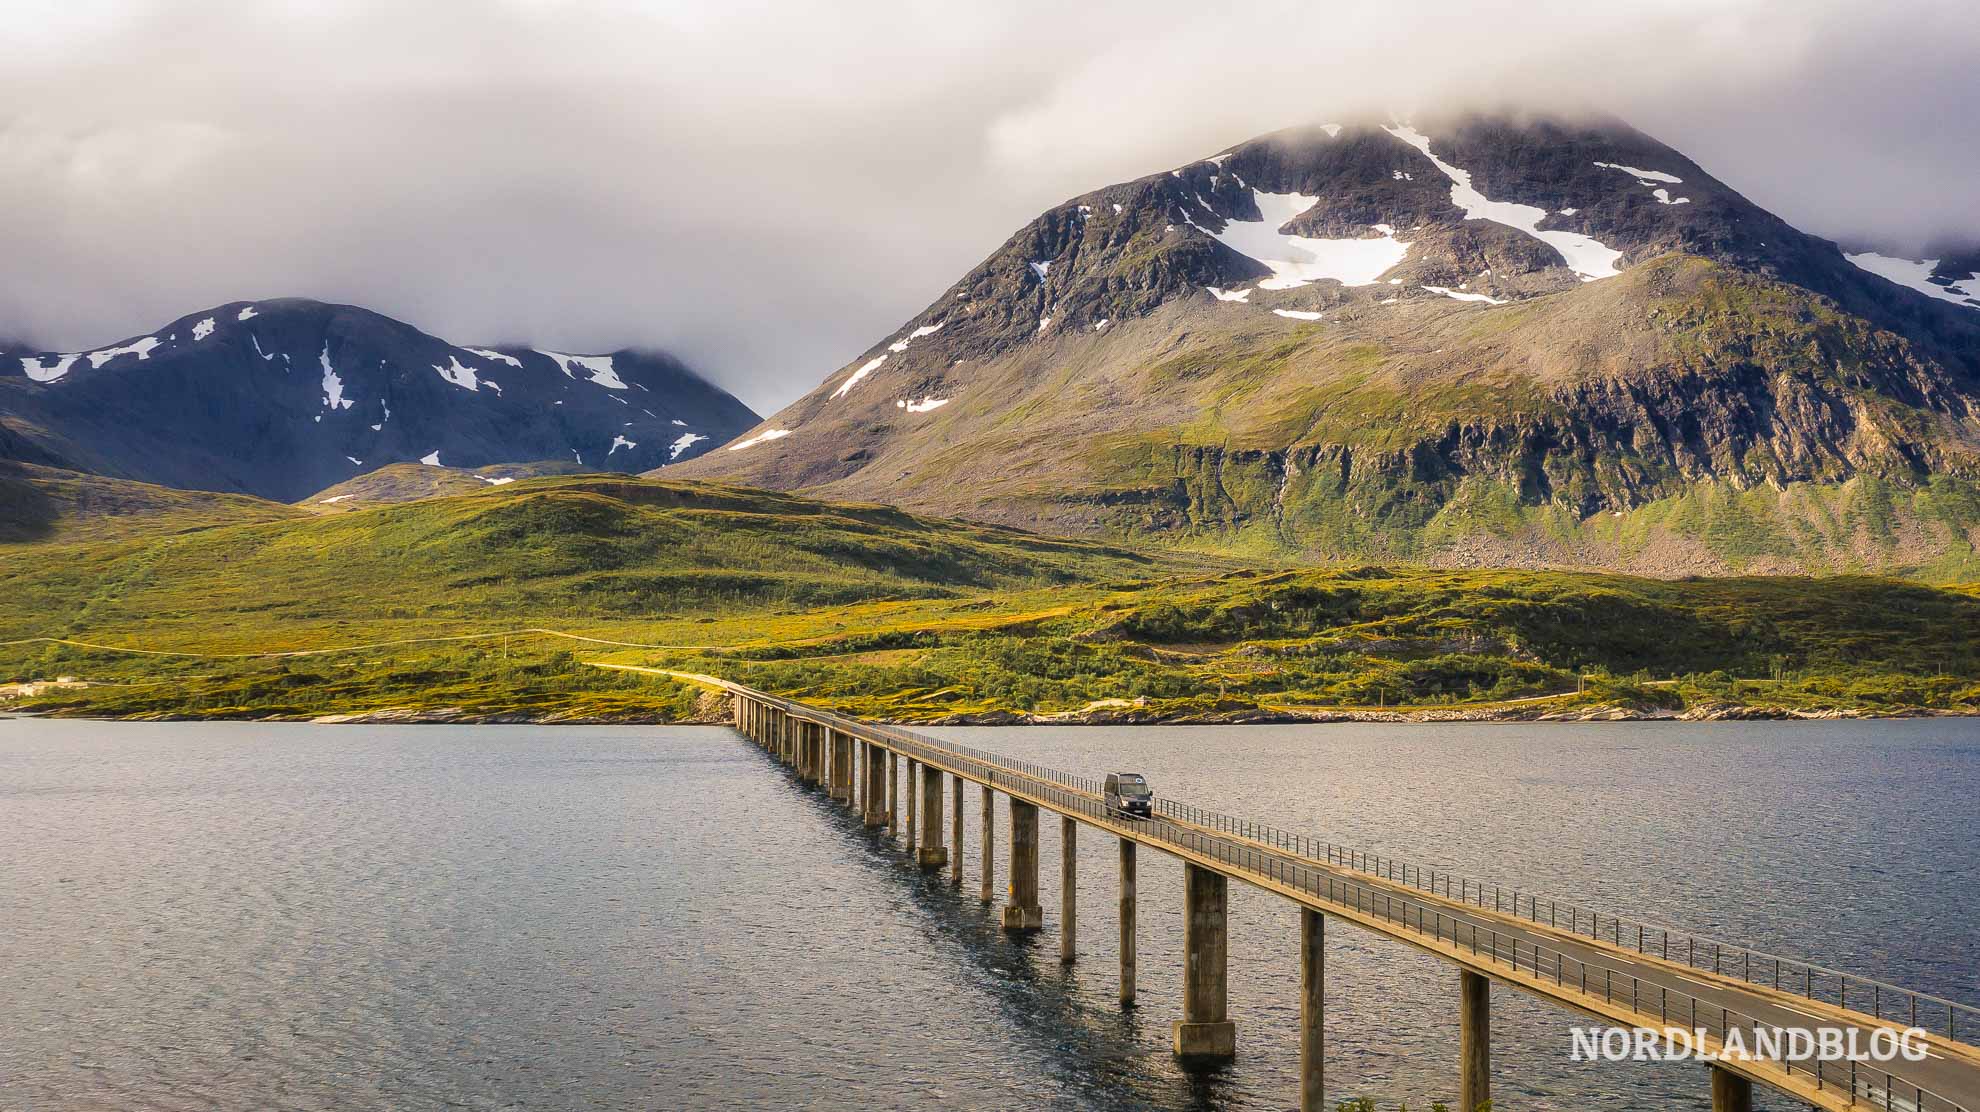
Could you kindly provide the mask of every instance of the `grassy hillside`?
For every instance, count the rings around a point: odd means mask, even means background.
[[[250,496],[183,490],[0,459],[0,559],[23,546],[99,542],[201,530],[221,525],[281,521],[301,516],[297,510]]]

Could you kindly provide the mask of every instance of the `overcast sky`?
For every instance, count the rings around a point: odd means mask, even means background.
[[[1224,6],[1201,0],[781,3],[572,0],[0,0],[0,331],[66,350],[107,343],[223,300],[293,295],[364,304],[459,343],[525,342],[577,352],[641,345],[670,348],[765,412],[785,403],[904,320],[1041,210],[1078,192],[1181,163],[1269,129],[1332,118],[1506,102],[1612,111],[1681,150],[1754,200],[1818,235],[1917,251],[1936,238],[1980,239],[1980,5],[1971,0],[1642,0],[1633,3],[1338,0]]]

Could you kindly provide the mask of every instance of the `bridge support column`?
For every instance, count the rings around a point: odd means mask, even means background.
[[[918,789],[917,762],[908,757],[905,761],[904,778],[904,785],[906,808],[906,822],[905,827],[906,847],[910,855],[915,855],[918,836],[917,803]]]
[[[1459,972],[1460,1074],[1459,1107],[1467,1112],[1476,1109],[1490,1098],[1489,1069],[1490,1022],[1489,978],[1466,969]]]
[[[1712,1112],[1753,1112],[1753,1085],[1749,1079],[1718,1066],[1712,1066],[1711,1071]]]
[[[994,789],[986,783],[981,789],[981,822],[982,828],[980,902],[987,904],[993,902],[995,829],[994,808]]]
[[[793,723],[799,755],[799,768],[802,779],[814,785],[818,782],[818,776],[815,759],[816,755],[812,740],[811,724],[802,720],[797,720]]]
[[[850,807],[853,803],[853,786],[854,782],[852,740],[849,735],[836,731],[831,731],[834,756],[834,798]]]
[[[889,801],[885,796],[887,789],[887,754],[879,746],[864,742],[865,765],[864,810],[863,822],[869,830],[887,825],[889,821]]]
[[[1227,1018],[1228,882],[1224,875],[1186,863],[1185,957],[1183,1019],[1173,1023],[1174,1054],[1186,1060],[1228,1059],[1235,1054],[1235,1023]]]
[[[1301,925],[1301,976],[1300,1005],[1301,1041],[1300,1046],[1301,1112],[1324,1112],[1324,916],[1315,910],[1304,907],[1300,908]]]
[[[922,767],[922,838],[917,860],[923,870],[938,870],[947,863],[947,852],[943,845],[944,773],[939,769],[925,763]]]
[[[1038,807],[1012,797],[1009,804],[1011,836],[1008,902],[1001,913],[1005,930],[1026,931],[1042,928],[1042,910],[1039,904],[1039,882]]]
[[[1137,880],[1136,871],[1137,843],[1122,837],[1119,841],[1119,926],[1120,1001],[1123,1006],[1134,1006],[1136,993]]]
[[[952,886],[960,889],[963,880],[964,858],[964,779],[958,775],[951,777],[953,798],[951,849]]]
[[[1073,963],[1076,957],[1077,909],[1077,821],[1069,816],[1062,816],[1061,853],[1061,924],[1060,957],[1062,964]]]
[[[898,816],[899,793],[898,788],[900,756],[889,749],[886,756],[886,822],[887,834],[890,839],[897,834],[899,825]]]

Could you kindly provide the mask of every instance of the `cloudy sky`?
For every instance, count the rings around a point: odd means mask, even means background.
[[[1336,0],[1227,6],[1192,0],[961,3],[540,0],[0,0],[0,330],[58,350],[100,345],[223,300],[294,295],[364,304],[461,343],[520,341],[579,352],[646,344],[675,350],[761,410],[780,406],[912,314],[1035,213],[1077,192],[1184,162],[1268,129],[1331,118],[1506,103],[1616,112],[1808,231],[1917,253],[1934,239],[1980,239],[1980,150],[1970,120],[1980,100],[1980,6],[1969,0],[1639,0],[1631,3]]]

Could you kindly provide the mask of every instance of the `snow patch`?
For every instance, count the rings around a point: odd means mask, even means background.
[[[64,376],[77,360],[82,359],[82,354],[66,354],[55,357],[57,361],[51,366],[44,366],[39,357],[25,357],[21,359],[23,370],[30,379],[39,382],[53,382]]]
[[[1483,303],[1493,305],[1499,305],[1508,304],[1506,300],[1499,299],[1483,294],[1471,292],[1463,292],[1444,287],[1424,284],[1423,289],[1462,301]]]
[[[1276,315],[1292,319],[1308,321],[1316,321],[1322,319],[1321,312],[1280,309],[1273,309],[1272,312]]]
[[[1111,321],[1104,318],[1093,324],[1093,330],[1097,332],[1102,331],[1108,327]]]
[[[1547,215],[1545,210],[1534,206],[1508,202],[1494,202],[1473,187],[1470,173],[1444,162],[1432,152],[1429,138],[1406,124],[1384,128],[1393,136],[1417,149],[1452,182],[1451,198],[1466,214],[1466,219],[1489,220],[1515,228],[1554,247],[1564,258],[1568,266],[1585,280],[1595,280],[1620,274],[1617,264],[1623,254],[1584,234],[1558,230],[1542,231],[1537,225]]]
[[[901,399],[896,402],[897,408],[902,408],[911,413],[919,413],[928,412],[947,404],[951,399],[928,396],[918,401],[911,399]]]
[[[1220,301],[1241,302],[1248,302],[1248,298],[1254,289],[1234,290],[1229,291],[1213,286],[1203,287]]]
[[[1663,188],[1657,188],[1653,190],[1653,195],[1660,204],[1673,205],[1689,203],[1690,199],[1686,197],[1671,198],[1667,190]]]
[[[240,310],[236,319],[239,321],[244,322],[251,319],[257,315],[256,309],[253,305],[249,305]]]
[[[1046,278],[1051,262],[1048,260],[1034,260],[1028,263],[1031,270],[1034,272],[1041,282]]]
[[[470,348],[463,349],[485,359],[504,362],[518,369],[522,369],[522,364],[519,358],[489,349]]]
[[[354,401],[344,397],[343,384],[340,378],[333,369],[326,343],[320,355],[320,364],[323,373],[321,383],[324,394],[324,406],[329,409],[349,409],[354,405]]]
[[[99,368],[117,357],[127,354],[136,354],[141,361],[147,360],[151,351],[163,343],[154,336],[148,336],[121,347],[97,350],[86,354],[93,368]]]
[[[1053,319],[1049,314],[1040,318],[1038,329],[1041,333],[1049,329]]]
[[[215,330],[215,318],[209,317],[198,322],[193,326],[192,335],[194,342],[202,341]]]
[[[433,365],[433,369],[444,379],[452,384],[470,391],[478,391],[478,380],[476,371],[460,362],[457,356],[450,355],[448,366]]]
[[[670,424],[677,426],[685,427],[685,422],[678,419],[671,419]]]
[[[919,327],[901,340],[889,345],[889,351],[897,353],[905,351],[911,341],[934,333],[940,330],[946,322],[945,321],[932,325]]]
[[[440,461],[440,451],[436,449],[420,459],[419,462],[425,465],[438,467],[443,466]]]
[[[543,351],[539,352],[555,361],[567,376],[573,378],[577,377],[574,367],[582,368],[587,371],[589,380],[608,389],[623,390],[629,387],[616,373],[613,364],[613,357],[609,355],[596,355],[586,356]]]
[[[631,441],[621,436],[615,436],[608,452],[608,457],[613,454],[622,447],[631,450],[637,447],[636,442]]]
[[[251,334],[251,343],[256,353],[265,361],[271,361],[277,356],[273,353],[267,353],[260,347],[257,336]]]
[[[359,466],[363,466],[363,461],[353,457],[347,456],[346,458],[354,465]]]
[[[355,494],[346,494],[319,500],[318,504],[335,504],[355,497]]]
[[[1123,211],[1123,206],[1118,203],[1113,203],[1112,206],[1113,210],[1116,215],[1120,215]]]
[[[1959,280],[1942,285],[1930,279],[1940,260],[1932,259],[1917,261],[1887,256],[1874,252],[1865,252],[1858,254],[1845,254],[1845,258],[1854,265],[1896,284],[1944,301],[1974,309],[1980,309],[1980,272]]]
[[[1253,200],[1264,219],[1255,221],[1227,220],[1222,231],[1211,234],[1225,246],[1266,266],[1274,275],[1258,284],[1258,288],[1274,290],[1294,288],[1329,278],[1349,286],[1370,284],[1405,258],[1409,244],[1394,238],[1393,229],[1377,224],[1378,238],[1346,239],[1318,239],[1279,232],[1280,227],[1313,207],[1319,198],[1296,193],[1274,194],[1253,190]]]
[[[495,486],[507,485],[516,481],[514,477],[505,476],[501,477],[493,477],[475,476],[488,485]]]
[[[728,450],[733,451],[741,450],[758,444],[783,438],[789,435],[791,430],[776,428],[772,428],[745,440],[729,445]]]
[[[1593,166],[1612,169],[1627,173],[1637,178],[1669,184],[1682,184],[1682,179],[1662,172],[1639,169],[1625,165],[1599,161],[1594,161]]]
[[[844,396],[848,391],[862,379],[885,362],[888,357],[884,354],[871,360],[859,368],[831,394],[834,399]]]
[[[1330,138],[1337,137],[1342,129],[1342,125],[1332,123],[1321,125],[1321,129],[1325,131]]]
[[[682,435],[669,445],[669,461],[678,459],[681,454],[694,444],[708,438],[698,433],[689,432]]]

